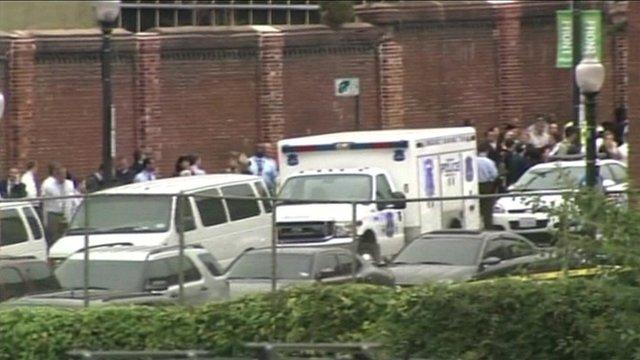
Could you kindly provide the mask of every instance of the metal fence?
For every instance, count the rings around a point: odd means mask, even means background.
[[[133,32],[139,32],[159,27],[198,26],[268,25],[302,25],[319,24],[321,20],[319,0],[217,0],[203,1],[181,0],[172,1],[154,0],[125,0],[122,4],[122,13],[118,21],[118,26]],[[363,4],[376,1],[355,0],[353,4]]]
[[[351,251],[355,253],[360,235],[358,229],[359,224],[358,213],[359,208],[381,204],[389,204],[394,202],[389,200],[363,200],[286,199],[271,197],[230,196],[176,193],[170,194],[134,194],[103,193],[88,195],[29,200],[30,204],[42,205],[47,209],[47,202],[62,201],[77,209],[71,221],[71,227],[65,234],[74,234],[82,237],[82,243],[70,245],[69,253],[83,253],[82,278],[82,286],[76,287],[75,291],[82,291],[83,306],[87,307],[91,305],[92,298],[91,291],[95,290],[96,284],[92,284],[92,274],[91,259],[91,252],[101,248],[120,248],[124,254],[130,245],[149,243],[142,240],[147,232],[160,232],[175,231],[177,240],[164,245],[169,246],[159,249],[178,251],[177,272],[178,291],[174,300],[179,304],[185,304],[185,251],[191,247],[202,242],[204,238],[191,235],[193,225],[202,226],[204,211],[222,211],[227,222],[234,217],[230,212],[230,205],[240,208],[257,208],[264,225],[270,233],[269,245],[271,249],[271,271],[270,275],[271,291],[278,289],[278,257],[279,233],[277,224],[278,210],[283,204],[291,203],[300,204],[348,204],[351,208]],[[573,195],[574,191],[539,192],[420,198],[393,200],[403,202],[410,206],[416,202],[419,206],[426,204],[438,204],[442,206],[448,202],[461,202],[466,207],[479,207],[479,201],[504,197],[529,197],[533,201],[543,195]],[[24,233],[33,233],[36,225],[27,220],[27,214],[16,212],[18,218],[7,215],[4,211],[11,207],[6,202],[18,204],[13,200],[1,200],[0,205],[3,205],[2,225],[2,237],[0,253],[2,259],[4,249],[21,244],[10,237],[22,232],[16,226],[16,221],[21,221],[25,229]],[[125,237],[123,241],[115,241],[104,244],[100,244],[101,228],[110,225],[111,232],[118,232]],[[148,222],[139,226],[134,222],[117,223],[118,219],[129,219],[139,217]],[[164,222],[153,223],[152,213],[164,211]],[[118,197],[127,197],[128,201],[115,207]],[[609,195],[628,196],[626,191],[609,192]],[[209,248],[215,258],[217,255],[215,249]],[[219,274],[225,270],[219,266]],[[50,252],[51,258],[57,255]],[[51,227],[51,223],[47,223],[46,227]],[[45,229],[50,236],[52,232]],[[246,227],[249,232],[254,230]],[[162,201],[147,201],[167,199]],[[44,214],[45,221],[48,214]]]

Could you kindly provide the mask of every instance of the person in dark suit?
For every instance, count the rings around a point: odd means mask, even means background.
[[[7,179],[0,181],[0,197],[5,198],[25,198],[27,195],[26,188],[25,184],[20,182],[20,174],[18,168],[10,168]]]

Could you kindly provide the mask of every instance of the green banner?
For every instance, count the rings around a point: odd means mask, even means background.
[[[583,59],[587,55],[596,55],[598,60],[602,62],[602,53],[603,49],[602,42],[602,14],[600,10],[581,10],[581,43],[582,55]]]
[[[557,51],[556,68],[571,68],[573,65],[573,18],[571,10],[556,10],[557,32]]]

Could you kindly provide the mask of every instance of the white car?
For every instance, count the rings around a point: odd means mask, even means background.
[[[586,163],[583,159],[579,161],[562,161],[540,164],[531,168],[515,183],[509,187],[509,192],[512,196],[499,198],[496,202],[493,209],[493,224],[496,229],[516,232],[527,237],[531,240],[538,243],[548,243],[552,241],[552,231],[557,223],[554,218],[549,216],[550,209],[562,205],[563,197],[561,193],[584,185]],[[623,163],[613,160],[598,160],[601,187],[609,191],[624,191],[627,187],[627,168]],[[624,197],[620,195],[610,196],[623,202]]]

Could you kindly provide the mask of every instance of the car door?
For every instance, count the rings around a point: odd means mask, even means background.
[[[25,295],[27,291],[26,282],[18,269],[14,267],[7,266],[0,268],[0,302],[12,298],[17,298]]]
[[[150,261],[147,272],[146,284],[151,287],[168,295],[173,298],[179,298],[179,258],[176,254],[171,256],[161,258]],[[184,299],[187,304],[201,304],[207,301],[210,297],[210,290],[206,286],[202,275],[189,258],[185,256],[183,264],[184,284]],[[159,289],[154,285],[162,281],[167,287],[163,290]]]
[[[240,197],[249,199],[232,199],[228,198],[224,200],[230,217],[230,222],[226,228],[229,245],[233,249],[233,253],[224,258],[215,253],[214,254],[223,265],[227,265],[237,256],[247,249],[258,248],[263,247],[268,245],[271,238],[271,215],[263,212],[259,203],[256,197],[256,193],[251,183],[243,183],[241,184],[230,185],[221,187],[222,195],[228,197]]]
[[[197,193],[194,196],[199,222],[203,229],[204,237],[200,242],[204,247],[218,258],[223,259],[233,259],[238,250],[237,245],[230,237],[228,232],[229,222],[229,215],[223,200],[224,199],[218,198],[222,195],[218,189],[209,189]]]
[[[351,273],[347,277],[345,269],[340,269],[337,254],[334,252],[324,252],[317,255],[316,264],[314,273],[318,275],[323,273],[325,276],[318,280],[322,283],[329,284],[337,284],[346,282],[352,280]]]

